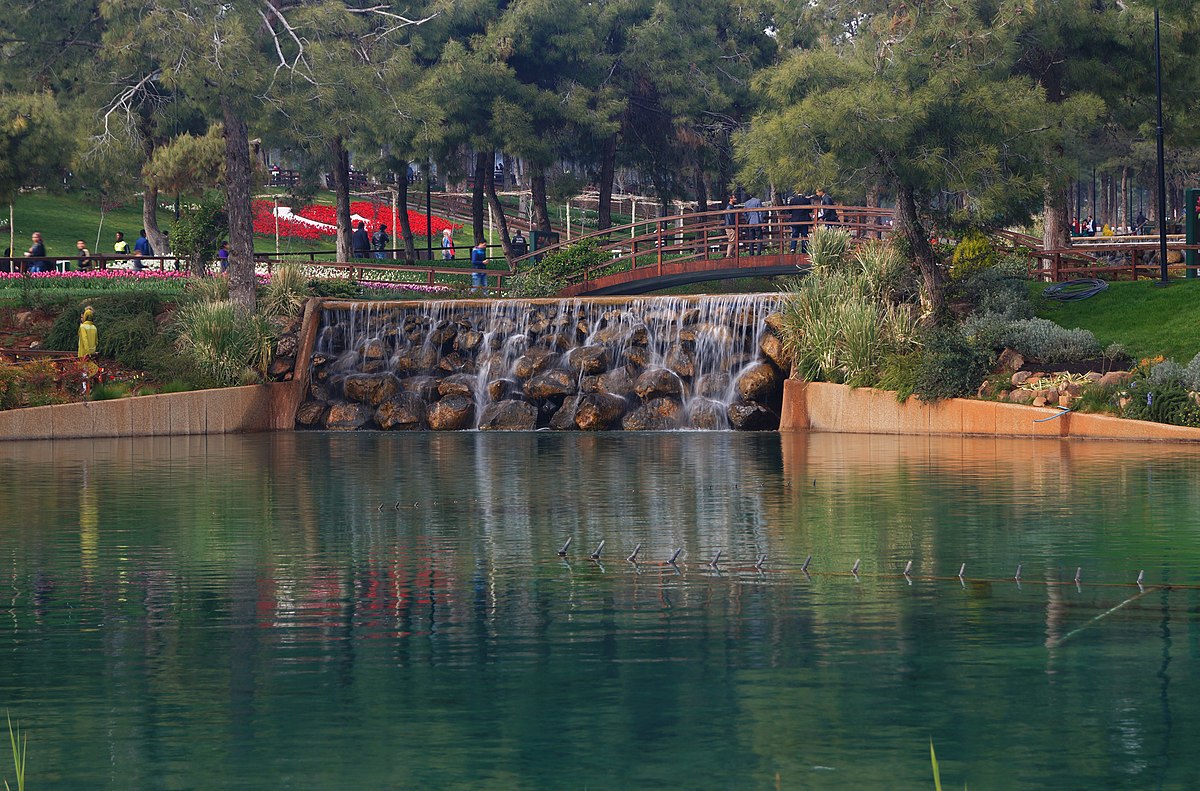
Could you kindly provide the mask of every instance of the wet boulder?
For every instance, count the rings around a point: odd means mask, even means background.
[[[445,378],[438,383],[438,394],[443,397],[454,395],[465,396],[469,398],[473,396],[476,383],[476,377],[469,374],[455,374]]]
[[[327,408],[326,404],[318,401],[309,400],[302,403],[297,411],[296,418],[297,425],[304,427],[312,427],[320,424],[326,413]]]
[[[429,428],[435,431],[461,430],[471,428],[473,422],[475,410],[473,402],[466,396],[459,394],[452,394],[446,396],[432,405],[428,408],[426,417]]]
[[[627,366],[638,370],[643,369],[650,363],[650,352],[646,347],[638,346],[629,346],[624,351],[622,355],[622,361]]]
[[[400,381],[392,374],[374,375],[353,375],[347,376],[343,383],[345,398],[350,401],[377,406],[401,390]]]
[[[696,394],[708,399],[723,400],[728,392],[730,383],[730,377],[727,373],[719,372],[703,374],[696,382]]]
[[[667,398],[654,398],[624,416],[621,423],[623,429],[633,431],[670,430],[678,427],[682,408],[677,401]]]
[[[764,401],[769,400],[780,386],[781,382],[778,371],[772,366],[766,363],[757,363],[748,367],[738,378],[736,384],[738,392],[743,399],[749,401]]]
[[[610,357],[609,350],[603,346],[594,345],[592,346],[584,346],[573,349],[567,356],[567,364],[571,370],[590,375],[602,374],[608,368]]]
[[[401,380],[401,387],[403,391],[416,394],[424,401],[429,402],[437,399],[440,382],[437,378],[430,376],[415,376]]]
[[[537,400],[564,396],[574,393],[576,389],[576,381],[572,375],[564,371],[554,370],[535,376],[524,385],[524,393],[530,398]]]
[[[474,354],[481,346],[484,338],[483,333],[470,329],[462,330],[457,334],[454,345],[454,349],[460,353],[465,354]]]
[[[780,337],[770,332],[762,334],[759,345],[760,352],[781,370],[786,371],[791,368],[791,355],[785,348],[784,344]]]
[[[574,423],[580,429],[586,431],[606,430],[613,427],[621,418],[626,408],[626,401],[621,397],[605,393],[596,393],[584,397],[575,412]]]
[[[679,397],[682,392],[682,384],[678,375],[671,371],[664,369],[653,369],[643,373],[639,376],[633,389],[640,398],[647,400],[663,397]]]
[[[728,423],[725,404],[711,399],[701,398],[692,402],[689,406],[686,425],[690,428],[704,430],[720,430],[728,428]]]
[[[556,357],[555,353],[548,349],[541,347],[534,347],[527,350],[516,362],[514,366],[514,374],[521,379],[529,379],[549,368]]]
[[[425,402],[417,393],[403,392],[381,403],[376,410],[374,416],[376,424],[386,430],[417,430],[423,428],[425,422],[426,412]]]
[[[740,431],[766,431],[778,429],[780,420],[779,415],[764,405],[751,401],[740,400],[730,404],[726,411],[729,421],[733,428]]]
[[[558,431],[564,431],[575,430],[576,426],[575,422],[578,408],[581,402],[582,398],[578,396],[566,398],[561,406],[554,413],[550,419],[548,425],[550,429]]]
[[[667,368],[682,378],[689,379],[695,375],[696,369],[695,353],[681,344],[674,344],[667,352],[665,362]]]
[[[525,402],[510,400],[505,400],[488,405],[484,410],[479,423],[479,429],[484,430],[531,431],[537,426],[538,410],[534,405]]]
[[[371,421],[373,412],[370,406],[358,403],[340,401],[331,404],[324,418],[324,427],[329,430],[342,431],[350,431],[359,429]]]

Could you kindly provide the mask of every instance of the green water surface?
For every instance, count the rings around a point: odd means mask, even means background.
[[[934,740],[947,787],[979,789],[1192,788],[1200,779],[1200,591],[1200,452],[1185,447],[1089,443],[677,432],[668,434],[305,434],[6,444],[0,462],[8,496],[0,514],[0,703],[28,732],[29,789],[756,789],[933,788],[928,753]],[[639,565],[623,560],[641,542]],[[600,564],[586,557],[603,540]],[[662,563],[682,547],[677,568]],[[572,536],[565,561],[555,550]],[[898,574],[912,560],[912,580]]]

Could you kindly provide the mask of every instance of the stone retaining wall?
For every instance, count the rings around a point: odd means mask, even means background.
[[[1069,412],[1058,417],[1061,410],[970,399],[953,399],[925,405],[913,396],[901,404],[892,392],[825,383],[808,383],[790,379],[785,382],[780,431],[802,430],[873,434],[958,435],[1009,437],[1060,437],[1146,441],[1200,441],[1200,429],[1096,415]]]

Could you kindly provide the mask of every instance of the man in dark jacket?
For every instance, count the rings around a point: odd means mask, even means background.
[[[368,258],[370,253],[370,239],[365,229],[365,222],[361,220],[357,221],[355,230],[351,233],[351,253],[353,258]]]
[[[789,200],[791,229],[790,234],[791,241],[790,246],[791,253],[796,253],[797,247],[797,239],[800,239],[800,253],[807,253],[807,242],[812,222],[812,198],[802,193],[795,193]]]
[[[837,222],[838,218],[836,210],[832,208],[834,202],[831,196],[822,189],[816,190],[816,200],[814,201],[818,206],[817,215],[817,219],[823,223],[833,223]]]
[[[730,195],[724,207],[725,211],[723,219],[727,241],[725,257],[730,258],[734,257],[738,242],[737,235],[737,216],[736,211],[737,205],[735,196]]]

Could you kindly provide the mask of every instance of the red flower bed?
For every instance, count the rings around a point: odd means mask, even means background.
[[[270,236],[275,234],[277,221],[280,236],[312,241],[334,237],[336,230],[336,213],[334,207],[321,204],[307,206],[293,212],[302,217],[323,224],[328,227],[317,226],[287,218],[276,218],[273,213],[274,203],[257,199],[253,203],[254,233]],[[386,223],[394,236],[396,231],[392,227],[392,212],[390,206],[363,201],[351,202],[351,215],[358,215],[366,220],[368,232],[373,232],[379,223]],[[461,226],[441,217],[431,216],[431,231],[434,236],[440,235],[443,229],[458,230]],[[414,235],[423,236],[426,224],[425,215],[409,210],[408,217]]]

